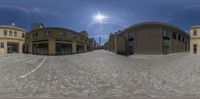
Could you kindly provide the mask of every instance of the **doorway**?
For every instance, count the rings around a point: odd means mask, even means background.
[[[18,47],[19,49],[19,44],[14,42],[8,42],[7,45],[7,53],[19,53]]]
[[[56,55],[65,55],[72,54],[72,44],[60,43],[56,43]]]
[[[197,44],[194,44],[193,47],[193,54],[197,54]]]
[[[163,53],[166,54],[170,54],[170,47],[168,46],[164,46],[163,49]]]

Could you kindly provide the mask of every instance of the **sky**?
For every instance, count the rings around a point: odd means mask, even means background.
[[[173,24],[187,32],[188,32],[192,25],[200,25],[200,0],[0,0],[0,25],[11,25],[9,24],[14,23],[19,27],[26,29],[28,31],[30,31],[32,23],[43,23],[45,27],[61,27],[70,29],[79,32],[83,30],[87,31],[90,37],[94,38],[98,41],[99,37],[101,37],[101,45],[107,41],[109,34],[123,29],[131,25],[136,24],[142,22],[163,22]],[[95,18],[99,13],[105,18],[100,21]]]

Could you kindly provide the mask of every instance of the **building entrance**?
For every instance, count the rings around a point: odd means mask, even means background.
[[[197,54],[197,45],[195,43],[193,46],[193,54]]]
[[[14,42],[8,42],[7,45],[7,53],[19,53],[18,48],[19,50],[19,44]]]
[[[38,44],[33,44],[33,54],[47,55],[48,53],[48,43],[42,43]]]
[[[72,44],[60,43],[56,43],[56,55],[63,55],[72,54]]]

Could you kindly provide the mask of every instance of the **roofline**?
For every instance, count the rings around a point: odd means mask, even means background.
[[[144,25],[150,25],[148,24],[157,25],[163,25],[168,26],[183,32],[183,33],[187,33],[185,31],[178,27],[172,24],[160,22],[144,22],[136,24],[135,24],[128,27],[123,30],[122,30],[120,34],[132,28]]]
[[[45,28],[31,30],[30,32],[39,31],[39,30],[52,29],[56,29],[54,30],[58,29],[67,30],[72,32],[79,33],[70,29],[59,27],[43,27]]]
[[[200,25],[195,25],[190,27],[192,28],[190,29],[195,28],[200,28]]]
[[[0,25],[1,29],[2,27],[5,28],[12,28],[21,30],[27,32],[25,29],[19,27],[6,25]]]

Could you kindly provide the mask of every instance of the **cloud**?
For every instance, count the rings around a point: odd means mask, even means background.
[[[23,13],[28,15],[33,14],[44,15],[54,13],[54,11],[51,11],[43,8],[31,7],[25,7],[13,5],[1,5],[0,8],[1,9],[13,10],[17,10],[23,12]]]

